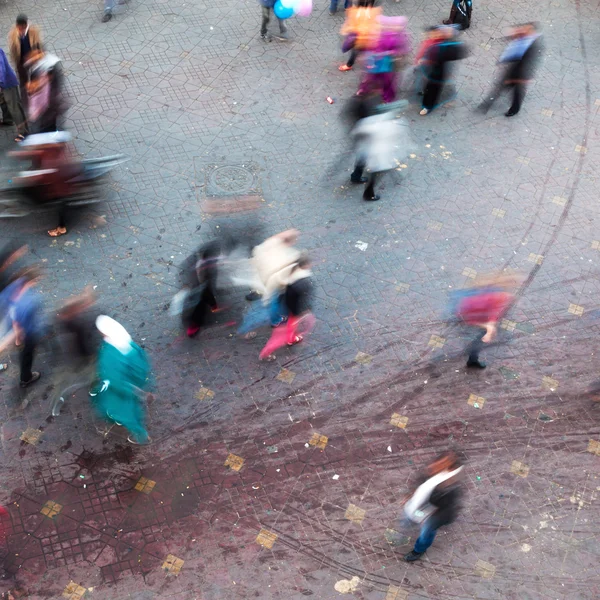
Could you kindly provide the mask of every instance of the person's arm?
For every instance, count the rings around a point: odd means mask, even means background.
[[[486,332],[482,339],[483,343],[488,343],[492,342],[495,338],[497,333],[497,322],[489,322],[483,325],[484,329],[485,327]]]

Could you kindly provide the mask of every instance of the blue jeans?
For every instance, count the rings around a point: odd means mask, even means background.
[[[288,312],[284,304],[283,297],[282,295],[275,295],[271,300],[269,306],[269,312],[271,325],[275,326],[280,324],[284,317],[288,315]]]
[[[436,523],[431,520],[432,519],[428,519],[422,524],[420,534],[414,545],[414,552],[421,554],[425,552],[429,548],[433,542],[435,538],[437,530]]]
[[[108,13],[112,12],[112,11],[114,7],[115,0],[104,0],[104,11]]]
[[[337,10],[338,0],[331,0],[330,5],[330,12],[336,12]],[[345,0],[344,4],[344,8],[346,9],[350,7],[352,5],[352,1],[350,0]]]

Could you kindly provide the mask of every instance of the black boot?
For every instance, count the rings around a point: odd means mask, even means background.
[[[486,363],[481,361],[478,357],[473,358],[469,357],[468,362],[467,360],[466,366],[470,368],[485,369],[487,365],[486,364]]]
[[[411,552],[405,555],[404,559],[408,562],[412,562],[420,559],[423,553],[419,553],[412,550]]]

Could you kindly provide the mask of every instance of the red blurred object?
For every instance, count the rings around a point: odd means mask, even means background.
[[[334,103],[334,99],[328,96],[326,99],[329,104],[333,104]]]
[[[508,307],[514,298],[513,294],[497,291],[492,292],[487,292],[477,295],[467,297],[462,300],[458,308],[458,314],[468,325],[478,325],[488,323],[497,322]]]

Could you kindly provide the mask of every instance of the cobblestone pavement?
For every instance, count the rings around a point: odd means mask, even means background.
[[[341,102],[356,89],[356,73],[338,73],[340,15],[331,17],[323,0],[309,19],[290,20],[291,41],[265,43],[258,37],[260,9],[255,1],[129,0],[106,26],[100,23],[101,0],[25,0],[0,6],[4,31],[21,10],[42,27],[50,47],[64,59],[72,102],[68,124],[87,157],[125,151],[132,159],[116,173],[107,203],[79,215],[68,236],[52,241],[43,232],[54,223],[40,217],[0,223],[1,238],[25,238],[48,272],[44,286],[50,307],[86,284],[96,285],[104,310],[120,319],[152,355],[158,383],[149,403],[151,447],[131,448],[117,427],[104,439],[96,432],[85,393],[74,394],[58,419],[48,417],[53,385],[50,373],[24,398],[14,390],[15,358],[1,375],[2,501],[8,509],[2,546],[3,590],[20,586],[33,598],[156,599],[339,598],[402,600],[455,598],[587,600],[600,597],[599,555],[600,407],[586,391],[597,375],[600,243],[597,170],[600,91],[598,2],[560,1],[475,3],[473,27],[464,34],[472,52],[456,72],[458,99],[423,119],[414,105],[408,112],[415,141],[414,155],[384,179],[383,200],[368,206],[347,182],[352,162],[339,118]],[[228,227],[236,235],[264,236],[291,226],[303,230],[302,243],[315,258],[317,328],[308,343],[281,352],[276,363],[258,363],[257,356],[266,332],[250,343],[237,339],[230,324],[244,309],[241,290],[219,323],[194,341],[185,339],[165,308],[177,287],[176,267],[193,247]],[[468,462],[466,503],[458,522],[443,530],[421,563],[407,565],[385,536],[397,527],[398,499],[421,469],[438,451],[454,446]],[[459,337],[441,320],[448,289],[465,284],[476,273],[506,265],[529,273],[519,301],[503,323],[503,342],[487,352],[486,372],[465,373]],[[506,25],[540,18],[545,30],[546,56],[518,118],[504,119],[500,102],[485,118],[472,111],[492,82]],[[384,2],[387,14],[408,14],[412,31],[447,17],[449,2]],[[239,194],[265,198],[260,212],[223,217],[205,212],[206,200],[226,203]]]

